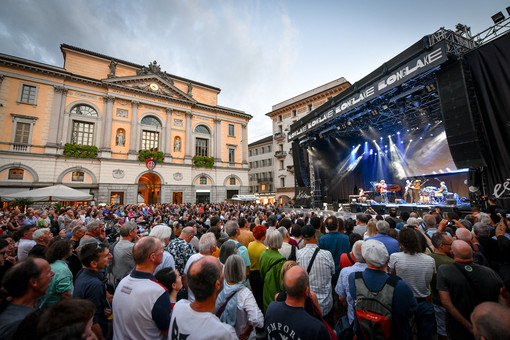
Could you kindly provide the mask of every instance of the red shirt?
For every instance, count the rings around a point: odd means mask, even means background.
[[[350,267],[351,266],[355,263],[357,262],[352,252],[348,253],[343,253],[340,258],[340,268]],[[352,261],[349,259],[348,254],[352,260]]]

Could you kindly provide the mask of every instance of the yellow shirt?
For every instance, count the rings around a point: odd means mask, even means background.
[[[249,243],[248,247],[248,252],[251,264],[250,267],[250,271],[258,271],[260,270],[260,266],[259,261],[261,253],[265,251],[267,247],[263,244],[256,241],[254,241]]]

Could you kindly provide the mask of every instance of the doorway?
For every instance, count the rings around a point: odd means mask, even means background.
[[[173,192],[172,200],[173,204],[181,204],[182,202],[182,192]]]
[[[140,177],[138,184],[138,189],[139,195],[143,199],[145,204],[155,204],[160,203],[161,181],[159,177],[153,173],[147,173]]]

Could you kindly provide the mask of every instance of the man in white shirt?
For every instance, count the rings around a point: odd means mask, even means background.
[[[20,230],[20,234],[23,235],[19,241],[18,248],[18,260],[21,261],[27,258],[30,251],[36,244],[36,241],[33,240],[33,234],[36,229],[36,224],[30,225],[23,225]]]
[[[214,310],[217,296],[223,287],[223,275],[220,262],[215,258],[211,256],[206,256],[191,264],[188,274],[188,285],[195,295],[195,301],[182,300],[178,301],[174,307],[170,323],[169,339],[205,340],[228,339],[234,340],[238,338],[233,327],[220,321],[218,317],[214,314]]]
[[[192,303],[195,299],[192,290],[188,288],[187,281],[187,274],[192,264],[205,256],[213,254],[216,249],[216,244],[217,244],[215,236],[213,233],[206,233],[200,238],[199,245],[199,253],[192,255],[188,260],[184,269],[183,283],[188,291],[188,300]]]

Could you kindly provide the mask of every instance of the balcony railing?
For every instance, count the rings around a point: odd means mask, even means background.
[[[271,177],[262,177],[256,180],[258,181],[256,182],[261,183],[266,183],[271,182],[271,183],[273,182],[273,178]]]
[[[14,143],[12,144],[11,145],[11,149],[12,151],[21,152],[29,152],[29,145],[27,144],[18,143]]]
[[[285,134],[282,132],[277,132],[276,134],[275,132],[274,139],[276,140],[280,140],[285,139]]]
[[[284,151],[276,151],[275,153],[275,157],[278,158],[284,157],[288,154]]]

